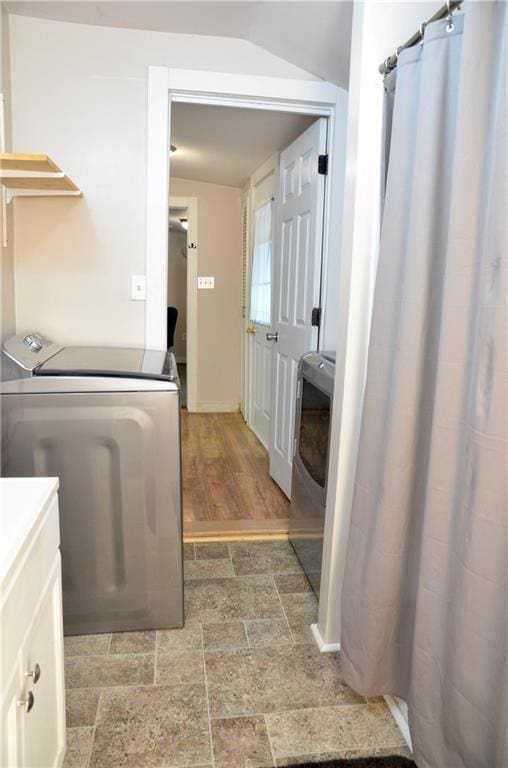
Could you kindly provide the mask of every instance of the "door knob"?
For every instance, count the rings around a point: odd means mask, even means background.
[[[247,334],[254,335],[256,334],[256,330],[254,326],[249,326],[248,328],[247,326],[246,332]]]
[[[266,333],[266,340],[269,341],[273,341],[278,342],[278,338],[279,338],[278,332],[274,332],[276,333]]]

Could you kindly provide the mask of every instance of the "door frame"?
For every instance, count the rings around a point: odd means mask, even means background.
[[[167,221],[170,193],[170,159],[171,103],[193,103],[299,113],[329,118],[329,182],[326,186],[324,208],[322,296],[326,295],[326,282],[332,249],[340,254],[342,227],[341,217],[344,179],[344,152],[339,151],[346,146],[346,116],[347,92],[332,83],[316,80],[297,80],[282,78],[180,69],[161,66],[148,66],[147,118],[146,237],[146,278],[145,347],[155,349],[164,349],[166,344],[166,317],[168,230]]]
[[[172,208],[182,208],[187,210],[188,227],[187,234],[187,267],[186,290],[187,311],[186,332],[186,368],[187,388],[186,407],[189,412],[195,412],[197,408],[197,392],[198,370],[197,342],[198,302],[197,286],[198,266],[198,198],[192,197],[170,196],[168,212]],[[167,290],[167,278],[166,280],[166,292]]]

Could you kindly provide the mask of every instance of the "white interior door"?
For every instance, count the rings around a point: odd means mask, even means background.
[[[270,433],[271,397],[271,364],[272,346],[266,335],[272,331],[271,315],[272,305],[273,256],[273,200],[271,197],[257,206],[254,212],[252,268],[250,286],[249,316],[250,322],[248,329],[251,341],[251,403],[250,426],[263,444],[268,450]]]
[[[312,325],[312,309],[320,306],[320,290],[322,255],[324,190],[326,176],[318,172],[319,155],[326,154],[327,120],[321,117],[280,154],[279,198],[275,218],[272,323],[273,328],[272,379],[272,398],[270,428],[270,474],[289,498],[291,493],[296,375],[299,359],[304,353],[317,348],[318,328]]]

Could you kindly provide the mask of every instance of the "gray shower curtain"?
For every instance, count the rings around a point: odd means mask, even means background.
[[[401,53],[397,69],[391,140],[362,425],[343,596],[342,666],[346,682],[364,695],[395,694],[407,701],[415,758],[419,768],[508,768],[508,530],[507,383],[508,133],[507,123],[508,19],[506,2],[466,2],[451,31],[444,20],[426,27],[424,44]]]

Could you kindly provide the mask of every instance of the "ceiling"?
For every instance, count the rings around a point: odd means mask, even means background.
[[[308,127],[317,118],[310,116],[253,109],[181,103],[172,104],[171,116],[172,130],[170,143],[178,148],[171,156],[171,175],[181,178],[190,179],[236,187],[242,187],[256,169],[276,151],[281,151]]]
[[[259,46],[316,76],[347,88],[348,84],[353,1],[349,0],[336,0],[332,2],[312,2],[286,0],[282,2],[240,0],[225,2],[187,0],[183,2],[122,0],[103,2],[90,2],[86,0],[9,0],[6,4],[9,13],[25,15],[48,19],[107,26],[131,28],[198,35],[209,35],[242,38]]]

